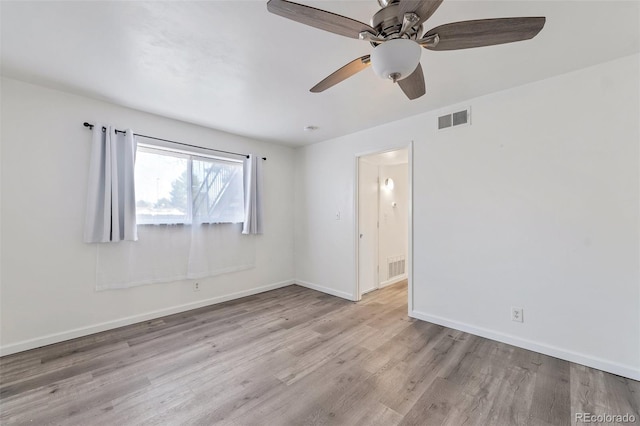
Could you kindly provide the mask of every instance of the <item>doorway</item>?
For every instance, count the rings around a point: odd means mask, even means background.
[[[390,151],[358,156],[357,189],[357,289],[358,301],[365,294],[410,278],[410,191],[409,147]]]

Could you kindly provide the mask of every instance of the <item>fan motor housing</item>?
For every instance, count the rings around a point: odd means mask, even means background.
[[[392,36],[399,33],[402,26],[402,20],[398,15],[398,5],[396,1],[384,7],[374,14],[371,20],[371,27],[375,29],[378,33],[378,36],[385,38],[397,38]],[[418,26],[409,28],[401,37],[415,40],[423,25]]]

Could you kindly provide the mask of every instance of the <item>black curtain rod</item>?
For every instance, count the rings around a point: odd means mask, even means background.
[[[134,136],[144,137],[150,139],[158,140],[189,147],[194,148],[207,150],[229,154],[233,155],[244,156],[249,159],[249,155],[221,150],[209,148],[188,144],[160,138],[139,134],[134,133]],[[83,122],[84,127],[88,127],[89,129],[93,129],[94,125],[87,122]],[[120,130],[116,129],[115,132],[118,133],[125,133],[125,131]],[[106,128],[102,126],[102,131],[105,132]],[[264,160],[267,160],[266,156],[261,158]]]

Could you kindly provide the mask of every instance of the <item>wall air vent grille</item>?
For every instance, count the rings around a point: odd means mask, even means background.
[[[442,130],[454,127],[470,124],[470,107],[465,109],[444,115],[438,117],[438,130]]]
[[[404,256],[397,256],[393,257],[387,258],[388,270],[388,279],[405,274],[405,268],[406,264]]]
[[[448,128],[452,126],[452,114],[448,114],[443,116],[438,117],[438,129],[441,129]]]

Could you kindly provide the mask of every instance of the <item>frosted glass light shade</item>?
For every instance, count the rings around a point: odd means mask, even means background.
[[[421,54],[421,47],[416,42],[406,39],[394,39],[385,42],[377,46],[373,51],[371,55],[371,62],[374,72],[383,79],[401,80],[409,76],[417,67],[419,63]]]

